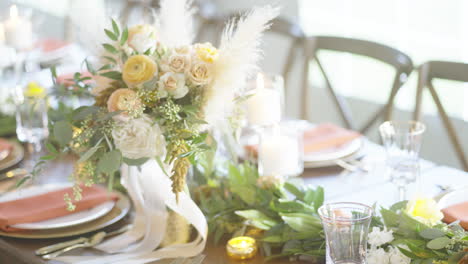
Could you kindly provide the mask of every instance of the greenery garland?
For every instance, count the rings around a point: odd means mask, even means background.
[[[216,244],[225,236],[249,235],[258,238],[262,254],[269,260],[280,257],[287,257],[293,261],[301,256],[306,256],[317,263],[325,263],[325,241],[323,229],[317,211],[324,201],[324,191],[322,187],[311,188],[305,185],[298,179],[282,182],[270,177],[259,177],[256,167],[248,163],[236,165],[230,163],[228,171],[224,173],[214,170],[214,165],[207,159],[201,159],[194,171],[193,184],[192,188],[195,199],[208,220],[209,232]],[[411,264],[435,263],[464,264],[468,263],[468,233],[456,223],[448,225],[440,222],[433,226],[429,226],[409,215],[404,209],[407,205],[407,201],[398,203],[387,209],[381,207],[380,216],[374,216],[371,223],[371,229],[378,228],[392,231],[394,238],[391,242],[384,243],[378,246],[384,250],[390,247],[398,248],[401,254],[411,259]]]

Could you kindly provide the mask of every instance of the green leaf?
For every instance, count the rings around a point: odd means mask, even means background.
[[[380,212],[381,212],[382,217],[386,226],[391,227],[397,227],[399,223],[400,219],[400,215],[390,210],[382,208]]]
[[[49,142],[47,142],[45,146],[49,153],[51,153],[55,155],[59,154],[59,152],[54,146],[54,145]]]
[[[122,34],[120,42],[120,45],[124,45],[128,38],[128,28],[125,28]]]
[[[29,180],[33,178],[30,176],[26,176],[22,178],[17,181],[15,185],[15,188],[19,188],[20,187]]]
[[[450,238],[443,236],[445,237],[442,237],[436,238],[432,240],[427,243],[427,247],[431,249],[437,250],[445,248],[446,246],[450,244],[451,241]]]
[[[55,123],[53,130],[53,133],[55,138],[58,142],[60,145],[64,146],[68,144],[72,139],[73,135],[73,133],[71,124],[64,120]]]
[[[118,170],[119,170],[120,166],[122,162],[122,155],[120,151],[116,150],[112,150],[112,151],[105,153],[99,161],[97,165],[98,172],[102,172],[110,175]]]
[[[102,44],[102,46],[109,52],[113,54],[117,54],[118,52],[118,51],[115,47],[110,44],[106,43]]]
[[[103,66],[98,69],[98,71],[102,71],[111,69],[115,66],[112,64],[107,64]]]
[[[242,211],[235,211],[236,214],[248,220],[250,220],[250,224],[258,228],[263,230],[267,230],[274,226],[278,223],[273,219],[269,217],[263,213],[257,210],[244,210]]]
[[[107,71],[109,72],[100,73],[100,75],[111,79],[118,80],[122,80],[122,73],[117,71]]]
[[[303,191],[292,182],[289,182],[289,181],[284,184],[284,188],[289,192],[299,199],[303,200],[304,199],[304,195]]]
[[[74,110],[72,114],[72,117],[74,121],[80,121],[85,119],[89,116],[96,113],[100,110],[100,107],[96,106],[83,106]]]
[[[89,72],[94,75],[96,74],[96,72],[94,68],[89,62],[86,58],[85,61],[86,67]]]
[[[110,30],[104,29],[104,30],[106,34],[111,40],[116,41],[118,40],[118,37],[112,32]]]
[[[103,56],[103,58],[104,58],[113,63],[113,64],[117,64],[117,61],[113,58],[109,56]]]
[[[114,34],[118,36],[120,35],[119,28],[117,24],[114,19],[111,19],[113,30]]]
[[[445,236],[445,232],[441,231],[443,230],[432,228],[422,230],[419,234],[420,236],[426,239],[430,239],[431,240],[436,238],[443,237]]]
[[[102,142],[103,138],[101,138],[94,146],[89,149],[82,155],[78,161],[78,163],[80,163],[84,162],[93,156],[96,151],[101,147],[100,144]]]
[[[238,169],[235,165],[230,165],[228,170],[229,174],[229,184],[233,193],[239,196],[242,200],[248,204],[252,204],[255,203],[256,197],[256,185],[257,175],[255,171],[250,171],[249,168],[250,165],[243,164]]]
[[[390,209],[391,211],[396,212],[399,210],[401,210],[405,208],[406,208],[408,201],[402,201],[397,203],[396,203],[391,206]]]
[[[40,159],[41,160],[52,160],[56,158],[56,156],[54,155],[43,155],[45,156],[41,156]]]
[[[320,231],[322,227],[320,219],[319,219],[308,214],[296,213],[291,213],[287,214],[281,213],[283,214],[280,214],[282,218],[290,227],[296,231],[301,232],[307,232]]]
[[[54,82],[54,84],[55,84],[57,77],[56,67],[54,66],[53,65],[50,69]]]
[[[124,156],[123,161],[123,162],[130,166],[140,166],[142,165],[149,160],[149,158],[145,158],[133,159],[125,158]]]

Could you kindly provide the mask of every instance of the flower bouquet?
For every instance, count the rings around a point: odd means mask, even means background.
[[[193,10],[185,0],[163,0],[154,25],[147,24],[124,28],[113,20],[111,28],[103,30],[109,40],[103,44],[102,62],[99,68],[86,61],[87,68],[93,77],[74,76],[76,86],[86,89],[94,96],[95,103],[90,106],[83,106],[61,116],[55,116],[52,125],[53,137],[61,149],[47,143],[50,154],[44,159],[52,159],[62,152],[72,152],[80,155],[73,176],[75,182],[74,193],[64,197],[70,209],[74,208],[73,201],[81,198],[81,184],[88,185],[107,181],[112,187],[115,173],[121,171],[122,183],[131,197],[136,209],[135,223],[132,230],[101,245],[99,249],[118,254],[86,261],[81,257],[61,257],[63,261],[90,263],[142,263],[169,257],[186,257],[198,254],[204,249],[207,233],[207,225],[204,215],[185,191],[185,177],[192,163],[196,161],[197,155],[210,148],[209,128],[223,122],[233,108],[234,96],[240,92],[247,77],[256,67],[260,54],[259,46],[262,33],[278,13],[278,9],[270,7],[255,8],[239,19],[228,23],[221,37],[220,48],[215,48],[209,43],[193,44],[192,20]],[[175,214],[180,216],[197,230],[198,236],[193,242],[181,241],[168,241],[163,237],[168,228],[167,217]],[[95,85],[80,85],[78,83],[94,79]],[[169,247],[175,243],[186,243],[175,247]],[[166,246],[163,251],[156,249],[162,245]]]

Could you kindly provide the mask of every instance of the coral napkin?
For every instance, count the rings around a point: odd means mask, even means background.
[[[71,43],[62,40],[56,39],[44,39],[37,42],[37,46],[44,52],[51,52],[65,47],[69,45]]]
[[[7,151],[11,151],[13,147],[13,145],[7,140],[0,138],[0,152],[7,150]]]
[[[64,194],[68,193],[72,194],[72,188],[66,188],[58,190],[35,196],[0,203],[0,230],[7,231],[17,231],[19,230],[9,226],[16,224],[36,222],[59,217],[85,210],[96,206],[110,200],[118,200],[116,193],[108,193],[106,189],[98,186],[89,187],[81,186],[83,191],[82,196],[82,200],[75,202],[76,208],[74,211],[68,211],[64,199]]]
[[[304,132],[304,152],[307,153],[315,152],[338,147],[355,139],[362,135],[357,132],[345,129],[330,123],[325,123],[319,125]]]
[[[442,209],[442,211],[444,215],[443,221],[447,223],[451,223],[457,220],[460,220],[460,225],[466,230],[468,230],[468,201],[466,202],[465,202],[453,205],[446,208]]]

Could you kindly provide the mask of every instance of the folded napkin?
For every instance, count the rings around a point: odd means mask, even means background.
[[[451,223],[457,220],[460,220],[460,225],[466,230],[468,230],[468,201],[466,202],[465,202],[453,205],[446,208],[442,209],[442,211],[444,215],[443,221],[447,223]]]
[[[316,152],[328,149],[336,148],[353,140],[361,136],[362,135],[357,132],[345,129],[330,123],[325,123],[319,125],[304,132],[304,149],[305,153],[309,153]]]
[[[105,188],[98,186],[86,187],[81,185],[82,191],[82,200],[74,202],[76,206],[75,211],[68,211],[64,199],[65,193],[72,194],[72,188],[66,188],[39,195],[0,203],[0,230],[7,231],[17,231],[19,230],[9,226],[22,223],[29,223],[41,221],[68,215],[74,213],[89,209],[110,200],[117,200],[118,198],[116,194],[107,192]]]
[[[361,136],[362,135],[357,132],[345,129],[330,123],[324,123],[304,131],[304,153],[308,154],[311,153],[320,151],[339,147]],[[257,157],[258,145],[246,145],[245,148],[246,152],[254,157]]]
[[[58,76],[57,77],[57,82],[58,84],[62,84],[66,86],[70,86],[70,85],[74,84],[73,78],[75,73],[69,73],[67,74],[62,74]],[[81,75],[81,77],[91,77],[92,79],[93,75],[90,72],[86,71],[84,71],[80,73]],[[89,84],[93,82],[93,79],[89,80],[85,80],[84,83]]]
[[[13,146],[8,140],[0,138],[0,152],[7,150],[5,151],[11,151],[13,147]]]

